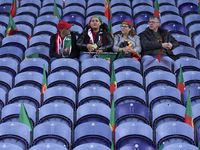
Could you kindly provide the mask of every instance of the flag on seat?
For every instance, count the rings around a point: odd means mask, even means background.
[[[181,64],[180,65],[179,78],[178,83],[178,87],[177,87],[180,92],[183,93],[185,89],[185,85],[183,76]]]
[[[54,0],[54,10],[53,15],[57,17],[58,17],[59,21],[61,21],[61,18],[56,4],[56,1]]]
[[[110,4],[109,0],[105,0],[105,7],[104,12],[104,16],[108,18],[108,31],[111,35],[113,38],[112,22],[111,24],[112,12],[111,11]]]
[[[34,53],[32,54],[31,54],[27,56],[26,56],[24,60],[31,58],[38,58],[39,57],[39,53]]]
[[[45,64],[43,64],[43,74],[42,87],[41,94],[45,94],[44,93],[47,88],[47,81],[46,77]]]
[[[190,90],[188,90],[188,95],[186,105],[185,119],[185,123],[191,126],[193,129],[194,130],[193,116],[191,104],[190,94]]]
[[[110,87],[110,93],[113,94],[115,90],[116,88],[117,90],[116,76],[115,76],[114,63],[112,66],[111,76]]]
[[[16,15],[17,13],[17,5],[16,0],[13,0],[12,3],[10,13],[12,16],[13,19]]]
[[[19,31],[18,30],[13,19],[11,14],[10,13],[9,20],[7,28],[5,36],[6,34],[6,36],[13,35],[14,30],[15,31]]]
[[[161,144],[159,148],[158,149],[158,150],[162,150],[164,148],[164,144]]]
[[[154,16],[158,16],[160,19],[160,12],[158,0],[156,0],[154,10]]]

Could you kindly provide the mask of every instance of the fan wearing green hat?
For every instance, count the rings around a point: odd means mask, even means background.
[[[132,22],[128,20],[124,20],[122,23],[121,28],[121,32],[118,34],[114,36],[114,42],[113,51],[118,53],[119,52],[123,50],[124,54],[124,57],[133,58],[137,60],[140,60],[139,53],[141,52],[141,48],[140,39],[138,35],[137,35],[133,29],[133,24]]]
[[[96,54],[100,55],[104,52],[108,52],[112,51],[113,44],[114,42],[112,37],[108,32],[107,26],[103,23],[102,19],[98,16],[92,16],[89,21],[88,25],[81,35],[79,37],[77,41],[77,46],[79,47],[80,51],[80,55],[79,59],[81,62],[85,60],[86,59],[91,58]]]

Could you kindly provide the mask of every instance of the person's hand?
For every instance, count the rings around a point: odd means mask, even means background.
[[[89,51],[93,51],[94,49],[93,45],[91,44],[87,44],[87,46],[86,46]]]
[[[126,54],[130,53],[129,52],[130,47],[128,46],[127,46],[123,48],[124,53]]]
[[[135,53],[135,49],[133,49],[129,47],[128,52],[131,53]]]
[[[168,48],[171,49],[172,49],[173,45],[169,42],[168,43]]]

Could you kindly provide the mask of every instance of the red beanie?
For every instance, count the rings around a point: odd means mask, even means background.
[[[130,26],[134,27],[133,23],[132,22],[128,20],[124,20],[122,23],[122,24],[126,24]]]
[[[65,21],[60,21],[57,26],[58,31],[59,30],[63,28],[67,28],[68,29],[72,27],[73,25],[74,24],[70,24]]]

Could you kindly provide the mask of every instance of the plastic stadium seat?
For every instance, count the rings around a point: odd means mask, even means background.
[[[150,24],[145,24],[138,26],[136,30],[136,32],[138,35],[146,29],[149,25]]]
[[[43,74],[43,65],[45,65],[46,76],[47,74],[48,76],[48,68],[49,66],[47,61],[41,58],[28,58],[30,59],[23,60],[20,64],[20,72],[28,72],[32,71],[37,72]]]
[[[0,15],[4,15],[9,17],[10,13],[11,6],[0,6]]]
[[[19,7],[17,10],[17,16],[22,15],[28,15],[34,17],[36,19],[38,16],[38,9],[33,6],[25,6],[23,7]],[[40,11],[42,9],[41,7]],[[25,1],[27,0],[23,0]]]
[[[0,25],[0,41],[2,41],[2,40],[5,36],[6,27],[5,29],[5,27]]]
[[[40,35],[47,36],[45,35],[49,36],[53,36],[52,35],[57,33],[57,28],[54,26],[49,24],[45,24],[43,25],[37,25],[35,28],[34,26],[33,33],[34,36]]]
[[[29,86],[21,86],[13,88],[9,91],[8,96],[8,104],[17,103],[17,104],[20,103],[20,105],[22,100],[26,106],[27,103],[28,104],[29,104],[35,107],[35,109],[39,108],[40,104],[40,98],[41,92],[37,88]]]
[[[180,91],[175,87],[172,87],[168,86],[164,87],[160,86],[161,87],[156,87],[151,89],[148,94],[149,104],[149,106],[151,110],[156,106],[163,103],[167,103],[171,104],[174,103],[178,104],[182,104],[180,95]]]
[[[86,17],[89,17],[90,15],[90,17],[94,15],[104,15],[104,8],[106,7],[102,6],[92,6],[88,8],[87,7],[86,13]]]
[[[157,149],[164,141],[164,146],[165,146],[176,143],[183,143],[194,144],[194,132],[193,128],[189,125],[183,122],[167,122],[160,125],[156,128],[156,145]]]
[[[49,6],[54,6],[54,0],[43,0],[42,3],[43,8],[44,7]],[[58,8],[61,9],[63,8],[63,2],[61,1],[55,0],[57,1],[55,1]]]
[[[138,103],[146,105],[146,96],[145,91],[141,88],[134,86],[129,86],[131,87],[126,86],[124,87],[117,88],[114,92],[114,96],[115,104],[116,107],[122,104],[131,102],[134,103]]]
[[[61,19],[71,24],[77,25],[82,27],[83,29],[85,26],[84,20],[85,22],[84,18],[76,14],[73,14],[65,16]]]
[[[4,90],[5,90],[6,93],[8,93],[8,92],[12,87],[12,79],[13,79],[11,75],[8,73],[4,72],[0,72],[0,87]]]
[[[6,102],[6,94],[5,89],[4,91],[1,87],[0,89],[0,109],[1,111],[4,106],[5,106]]]
[[[33,139],[32,146],[37,145],[52,143],[61,145],[61,146],[65,145],[65,146],[68,150],[71,145],[71,131],[70,127],[63,123],[55,122],[48,122],[46,123],[42,123],[38,125],[34,128],[33,135]]]
[[[70,106],[74,109],[75,109],[75,106],[76,94],[74,90],[68,87],[50,87],[52,88],[48,88],[44,93],[44,100],[43,104],[45,105],[46,104],[51,104],[49,103],[55,104],[59,103],[66,104]],[[66,92],[67,91],[69,92]]]
[[[82,62],[81,67],[81,74],[83,74],[87,72],[96,72],[98,71],[106,73],[109,75],[110,75],[110,65],[108,61],[104,59],[100,58],[92,58],[88,59]]]
[[[151,72],[148,74],[147,75],[145,79],[145,83],[146,91],[147,92],[151,89],[158,86],[167,86],[176,87],[176,78],[174,74],[169,72],[163,71],[154,71],[156,72]]]
[[[39,46],[32,46],[34,47],[30,47],[26,49],[25,54],[25,58],[30,55],[34,54],[35,53],[39,53],[39,58],[41,58],[47,61],[48,63],[50,61],[49,50],[49,48],[47,47],[42,47],[42,48]]]
[[[185,25],[187,29],[193,24],[200,23],[200,15],[196,14],[189,14],[191,15],[186,16],[184,20]]]
[[[184,150],[198,150],[198,147],[195,146],[190,144],[184,143],[173,143],[175,144],[171,144],[163,148],[163,150],[173,150],[171,149],[176,150],[181,150],[179,149]]]
[[[54,11],[54,6],[47,6],[43,7],[40,9],[39,16],[46,15],[52,15]],[[62,17],[62,9],[58,7],[57,6],[60,17]]]
[[[194,128],[195,132],[200,125],[200,113],[199,108],[200,104],[199,103],[192,106],[193,119],[194,119],[193,123],[194,121]]]
[[[156,71],[164,71],[171,72],[172,70],[171,63],[167,60],[163,59],[162,58],[160,63],[158,60],[159,59],[153,58],[151,59],[146,60],[143,64],[143,76],[145,77],[148,73]]]
[[[137,15],[139,16],[135,17],[135,23],[134,21],[135,25],[134,27],[136,28],[141,25],[143,24],[147,24],[149,21],[149,19],[151,15],[145,14],[141,14],[143,15]]]
[[[190,37],[185,35],[177,34],[172,34],[173,37],[177,40],[179,44],[184,46],[188,46],[192,47],[192,41]]]
[[[196,138],[197,144],[198,146],[198,142],[200,139],[200,127],[198,127],[196,131]]]
[[[87,4],[87,8],[91,7],[92,6],[105,6],[105,1],[99,0],[88,0]]]
[[[184,79],[185,87],[197,85],[200,85],[200,72],[198,71],[186,71],[188,72],[184,72],[183,75]]]
[[[15,144],[7,143],[0,143],[0,149],[9,150],[14,150],[12,149],[17,150],[23,150],[23,149]]]
[[[109,150],[111,149],[106,146],[102,144],[94,143],[84,143],[86,144],[82,144],[74,148],[73,150],[89,150],[87,149],[94,150]]]
[[[0,72],[5,72],[11,75],[13,79],[15,77],[18,72],[18,64],[14,59],[10,58],[0,58]]]
[[[66,72],[62,71],[64,72],[59,72],[51,73],[48,77],[48,82],[47,80],[48,86],[48,88],[55,86],[62,86],[62,87],[64,86],[72,88],[76,93],[78,89],[76,88],[78,88],[77,85],[77,75],[76,77],[73,73],[69,72]]]
[[[153,4],[152,0],[136,0],[138,1],[133,0],[132,5],[132,7],[133,9],[138,6],[144,6],[144,5],[148,6],[152,6],[153,8]]]
[[[80,6],[86,9],[86,1],[74,0],[69,0],[71,1],[66,1],[65,4],[65,8],[67,6],[71,6],[75,5]]]
[[[140,62],[134,59],[130,58],[121,58],[123,59],[118,59],[113,62],[115,71],[115,74],[119,73],[117,72],[128,71],[133,71],[139,73],[141,73],[141,69]]]
[[[169,31],[172,35],[172,33],[176,33],[180,34],[187,35],[187,32],[186,27],[180,24],[174,23],[169,23],[163,26],[163,28],[167,30],[168,30],[168,33]]]
[[[194,58],[184,57],[186,58],[181,58],[175,61],[174,64],[174,74],[178,77],[179,77],[180,65],[181,64],[182,69],[183,73],[187,71],[200,71],[200,60]]]
[[[157,150],[155,148],[147,144],[141,143],[139,142],[135,142],[137,143],[127,144],[124,146],[123,146],[118,150]]]
[[[193,46],[199,53],[200,47],[200,40],[199,42],[200,38],[200,35],[196,35],[198,36],[195,36],[193,40],[194,44]]]
[[[80,89],[87,87],[92,87],[90,86],[94,87],[92,86],[104,87],[108,89],[110,88],[110,76],[108,74],[101,72],[86,72],[88,73],[83,73],[85,74],[81,75],[80,80]]]
[[[111,19],[112,25],[113,26],[118,24],[122,25],[120,24],[125,20],[129,20],[133,22],[133,18],[131,16],[123,14],[116,14],[118,15],[113,15]]]
[[[117,25],[112,26],[113,34],[115,35],[120,33],[121,31],[121,24],[117,24]]]
[[[179,58],[186,57],[197,58],[196,50],[194,48],[186,46],[178,46],[180,47],[175,47],[177,48],[173,49],[173,53],[179,57]]]
[[[76,37],[77,40],[78,38],[78,36],[83,32],[83,28],[81,26],[75,25],[71,27],[71,32],[75,32],[74,33]]]
[[[146,5],[142,5],[135,7],[133,10],[133,16],[134,18],[138,16],[139,15],[143,14],[152,15],[154,14],[154,8],[152,6]]]
[[[35,87],[40,90],[41,90],[42,86],[42,82],[43,76],[41,73],[35,72],[24,72],[17,74],[14,79],[15,81],[14,85],[15,87],[22,86],[31,86]]]
[[[117,126],[124,123],[129,122],[140,122],[148,124],[150,123],[150,112],[148,107],[142,104],[138,103],[123,103],[125,104],[118,105],[115,109],[116,124]]]
[[[123,14],[127,15],[132,16],[132,11],[130,7],[128,6],[119,5],[118,7],[118,5],[116,6],[111,7],[111,11],[113,16],[119,14]]]
[[[18,30],[19,31],[15,31],[14,30],[13,35],[19,35],[23,36],[28,40],[32,35],[32,30],[30,26],[23,24],[17,24],[16,26]]]
[[[32,30],[33,29],[35,25],[35,18],[32,16],[24,14],[24,15],[15,16],[13,19],[16,25],[20,24],[24,24],[29,26],[29,28],[30,26]]]
[[[109,124],[111,110],[110,107],[104,104],[98,103],[89,103],[81,105],[77,108],[76,115],[77,115],[76,118],[76,126],[83,123],[87,122],[91,122],[96,121],[94,122],[99,122],[103,123],[107,125]]]
[[[127,145],[128,144],[140,142],[145,143],[143,144],[153,145],[153,132],[152,128],[148,125],[144,123],[138,122],[125,122],[127,123],[123,123],[116,127],[115,133],[116,135],[116,148],[119,149],[123,146]]]
[[[159,5],[159,6],[163,6],[167,7],[167,5],[169,5],[176,6],[175,1],[176,0],[160,0],[158,1]]]
[[[52,25],[56,27],[58,26],[56,25],[60,22],[59,21],[58,17],[51,15],[41,15],[43,16],[39,16],[36,20],[36,27],[38,25],[42,25],[47,24]]]
[[[12,0],[5,0],[0,2],[0,6],[11,6],[12,2]],[[17,8],[19,6],[19,2],[17,0]]]
[[[191,25],[188,27],[188,31],[191,38],[192,39],[194,39],[196,35],[197,37],[200,33],[200,23],[196,23],[196,24]]]
[[[49,49],[50,43],[50,36],[45,35],[47,36],[37,35],[39,36],[35,36],[30,39],[29,43],[29,47],[38,46],[48,47]]]
[[[188,94],[188,90],[190,90],[190,94],[191,104],[193,106],[199,103],[200,99],[200,86],[198,85],[194,86],[187,87],[184,91],[183,96],[183,105],[186,105]]]
[[[63,123],[71,128],[72,128],[73,124],[73,112],[74,114],[72,107],[66,104],[58,103],[48,103],[50,104],[46,104],[41,107],[40,107],[39,111],[39,115],[38,124],[44,123],[47,122],[58,122]]]
[[[27,48],[27,40],[24,36],[16,35],[12,35],[5,37],[2,41],[2,46],[15,46],[19,48],[20,48],[24,53]]]
[[[7,26],[9,21],[9,17],[4,15],[1,15],[0,13],[1,20],[0,21],[0,25],[6,28],[7,30]]]
[[[131,5],[130,0],[114,0],[116,1],[112,1],[110,2],[110,6],[111,8],[115,6],[126,6],[131,7]]]
[[[161,17],[161,27],[163,27],[167,24],[172,23],[179,24],[183,24],[183,19],[178,15],[174,15],[168,14],[170,15],[165,15]]]
[[[179,9],[177,7],[169,5],[165,5],[158,7],[160,8],[160,12],[161,16],[167,15],[170,14],[175,15],[179,15]],[[169,2],[169,0],[164,0],[167,2]],[[173,1],[175,0],[171,0]]]
[[[43,149],[54,150],[56,149],[59,150],[57,149],[62,150],[69,150],[64,146],[62,146],[55,143],[49,143],[45,144],[42,144],[36,145],[30,148],[29,150],[45,150]]]
[[[190,4],[186,5],[182,5],[181,7],[179,7],[180,12],[180,16],[183,18],[184,18],[188,15],[193,14],[198,14],[198,5]]]
[[[160,125],[163,123],[172,121],[175,122],[184,122],[185,120],[185,109],[186,109],[183,105],[174,103],[163,103],[156,105],[152,110],[152,128],[155,129]]]
[[[189,5],[192,4],[198,6],[198,1],[194,0],[183,0],[179,1],[179,0],[177,2],[177,6],[179,9],[185,5]]]
[[[107,88],[101,87],[97,87],[93,86],[95,87],[87,87],[83,88],[79,91],[78,98],[78,106],[85,104],[92,103],[92,104],[95,103],[100,103],[110,106],[110,92]]]
[[[130,71],[126,71],[124,72],[119,72],[115,74],[116,76],[117,87],[128,86],[136,86],[142,88],[143,88],[143,79],[142,75],[136,72]]]
[[[68,6],[64,8],[63,12],[63,16],[74,14],[76,14],[84,18],[85,18],[85,9],[84,8],[80,6],[72,5],[73,6]]]
[[[20,5],[20,7],[31,6],[32,6],[38,9],[39,11],[41,7],[41,1],[39,0],[21,0]]]
[[[1,123],[8,122],[18,122],[20,112],[21,108],[21,104],[19,103],[15,103],[13,104],[9,104],[4,107],[3,108],[1,112]],[[29,117],[33,126],[37,125],[36,124],[36,110],[32,105],[25,103],[24,105],[28,114]]]
[[[30,145],[30,128],[26,125],[22,123],[16,122],[7,122],[5,123],[1,123],[0,126],[0,143],[8,143],[15,144],[20,147],[24,150],[28,150],[28,149]]]
[[[112,135],[111,131],[110,126],[100,122],[93,121],[91,122],[87,122],[77,125],[74,131],[74,145],[75,147],[83,144],[90,143],[98,143],[106,146],[110,148],[111,145]]]

